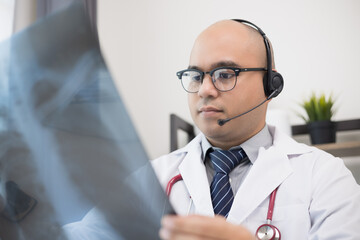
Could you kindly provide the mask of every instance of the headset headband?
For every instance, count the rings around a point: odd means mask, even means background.
[[[258,31],[261,35],[263,37],[266,50],[267,64],[267,73],[268,79],[271,79],[272,65],[272,58],[270,46],[269,41],[266,35],[262,29],[253,23],[249,21],[241,19],[232,19],[232,20],[249,25]]]

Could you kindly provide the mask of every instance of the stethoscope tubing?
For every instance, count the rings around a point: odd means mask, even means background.
[[[275,202],[277,192],[278,188],[276,188],[271,194],[270,196],[269,203],[268,211],[267,216],[267,220],[273,221],[272,220],[273,214]]]
[[[259,227],[256,232],[256,235],[257,239],[261,239],[260,234],[261,229],[271,229],[272,231],[272,235],[270,238],[266,238],[264,239],[277,240],[281,240],[281,234],[278,228],[271,224],[272,219],[274,210],[276,196],[278,188],[278,186],[270,195],[268,211],[267,216],[267,222]],[[166,195],[169,197],[171,193],[172,188],[176,182],[183,180],[181,174],[179,174],[171,178],[166,187]],[[188,211],[189,213],[191,206],[191,203]]]
[[[167,185],[166,190],[166,194],[169,198],[173,185],[179,181],[183,180],[181,174],[179,174],[177,175],[171,179],[170,180]],[[193,203],[190,195],[190,202],[187,212],[187,216],[190,212],[192,207],[192,203]]]
[[[179,174],[177,175],[170,179],[170,180],[167,185],[166,190],[166,195],[169,197],[173,186],[175,186],[173,185],[179,181],[183,180],[181,174]]]

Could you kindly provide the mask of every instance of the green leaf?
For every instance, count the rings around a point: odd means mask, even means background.
[[[311,122],[327,120],[331,120],[335,112],[333,108],[334,104],[334,100],[331,94],[327,99],[325,95],[326,94],[321,94],[318,98],[315,93],[312,93],[308,101],[304,101],[301,105],[304,109],[307,115],[308,116],[299,115],[304,121],[308,123]]]

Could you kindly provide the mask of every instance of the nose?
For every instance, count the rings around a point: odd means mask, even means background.
[[[200,86],[198,93],[199,96],[204,98],[211,97],[216,97],[219,93],[217,89],[215,87],[212,81],[212,79],[210,75],[209,74],[205,74],[202,84]]]

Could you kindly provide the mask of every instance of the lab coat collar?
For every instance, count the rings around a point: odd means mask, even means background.
[[[259,150],[259,154],[257,159],[251,168],[248,174],[235,196],[232,208],[229,213],[228,220],[235,223],[242,223],[271,193],[275,189],[288,177],[292,174],[293,170],[288,159],[290,155],[301,155],[314,149],[304,144],[300,144],[285,134],[279,131],[274,126],[269,126],[269,130],[273,138],[273,145],[266,150],[263,146]],[[180,172],[196,208],[196,213],[210,216],[214,216],[210,193],[210,188],[204,163],[201,158],[201,144],[202,132],[196,138],[191,141],[188,145],[178,151],[187,153],[179,167]]]
[[[287,155],[300,155],[309,152],[313,151],[313,147],[308,147],[310,146],[300,143],[296,142],[296,141],[275,127],[270,125],[268,125],[268,127],[269,131],[272,136],[273,140],[273,146],[278,146],[281,151]],[[198,149],[200,151],[200,155],[201,157],[201,145],[200,145],[202,138],[205,138],[204,134],[200,133],[188,144],[184,147],[177,150],[173,153],[187,152],[191,152],[194,150]]]
[[[201,152],[202,152],[200,143],[202,135],[200,134],[190,143],[186,147],[182,149],[188,152],[179,167],[179,171],[188,190],[193,202],[196,207],[196,213],[203,215],[214,216],[210,193],[210,188],[208,180],[204,163],[201,158]]]
[[[243,143],[237,146],[234,146],[230,149],[242,147],[249,159],[252,164],[254,163],[258,156],[258,151],[261,146],[265,147],[266,149],[272,145],[273,139],[272,135],[271,135],[267,125],[265,125],[263,129],[255,135]],[[201,156],[204,162],[206,160],[205,157],[206,153],[209,148],[212,148],[212,146],[206,138],[205,135],[202,135],[201,140],[201,144],[202,154]]]
[[[285,134],[278,131],[273,127],[269,126],[270,133],[272,134],[274,140],[273,145],[269,149],[260,148],[258,158],[253,165],[244,181],[235,196],[233,204],[227,220],[236,223],[242,223],[271,193],[273,191],[287,178],[292,174],[293,170],[289,160],[289,155],[295,155],[313,151],[312,148],[302,144],[300,144]]]
[[[305,153],[312,152],[314,148],[309,146],[308,145],[296,142],[295,140],[287,135],[286,134],[275,127],[274,126],[268,125],[270,133],[273,137],[273,146],[275,146],[279,148],[282,152],[289,156],[292,155],[300,155]]]
[[[275,189],[289,176],[292,174],[293,170],[289,162],[287,155],[280,152],[278,150],[274,145],[268,149],[260,148],[258,159],[255,161],[248,174],[235,196],[233,204],[227,220],[236,223],[242,223],[271,193]]]

